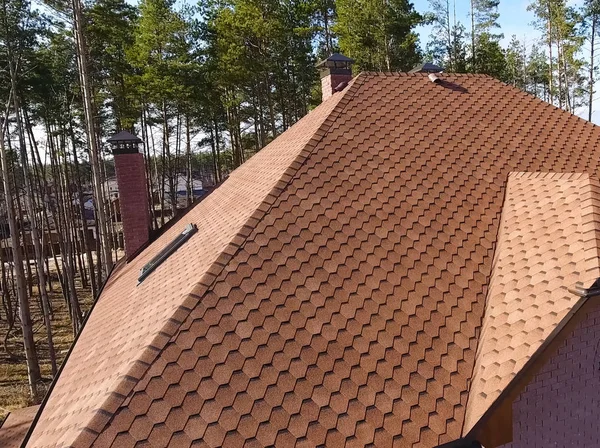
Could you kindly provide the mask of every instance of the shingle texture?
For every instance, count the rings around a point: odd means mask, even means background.
[[[179,323],[201,296],[203,285],[212,282],[211,267],[225,263],[246,229],[255,224],[256,218],[276,193],[275,188],[301,155],[342,96],[337,95],[309,114],[276,141],[247,162],[242,170],[236,170],[225,183],[186,215],[180,225],[175,225],[134,260],[113,274],[72,352],[32,435],[29,445],[38,447],[69,446],[88,446],[118,407],[150,363],[156,358]],[[188,222],[196,223],[200,231],[137,287],[137,280],[140,269],[181,232]]]
[[[578,282],[589,288],[600,275],[598,252],[600,240],[600,184],[596,178],[585,174],[514,173],[509,176],[486,305],[465,421],[465,431],[469,431],[573,307],[580,298],[566,289]]]
[[[5,448],[19,448],[24,440],[26,434],[29,429],[39,407],[40,406],[36,405],[10,412],[4,421],[0,426],[0,447]]]
[[[587,447],[591,448],[600,446],[600,422],[598,416],[600,405],[600,303],[585,313],[585,318],[569,336],[513,404],[513,442],[502,446],[506,448]]]
[[[29,446],[227,446],[366,446],[430,447],[461,437],[478,340],[508,175],[514,171],[597,172],[600,155],[600,129],[509,86],[485,76],[444,75],[442,84],[430,83],[426,75],[367,74],[363,74],[237,170],[229,180],[183,219],[198,224],[199,232],[136,289],[137,270],[181,230],[176,227],[114,276],[98,303],[47,404]]]

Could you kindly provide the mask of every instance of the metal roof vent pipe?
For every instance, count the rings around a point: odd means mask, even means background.
[[[330,97],[336,92],[342,90],[352,79],[352,66],[354,60],[338,53],[334,53],[325,60],[320,62],[316,65],[320,72],[322,91],[322,101],[324,101]]]
[[[428,76],[429,80],[434,83],[436,84],[440,84],[442,82],[440,78],[435,74],[434,73],[430,73]]]

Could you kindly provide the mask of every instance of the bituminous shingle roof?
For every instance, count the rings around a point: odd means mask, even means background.
[[[509,176],[492,273],[486,300],[486,305],[465,420],[465,432],[469,432],[486,411],[581,298],[566,289],[580,282],[588,289],[600,276],[599,256],[600,240],[600,182],[589,174],[514,173]]]
[[[39,405],[35,405],[10,412],[0,426],[0,447],[5,448],[19,448],[21,445],[39,407]]]
[[[289,178],[289,171],[301,163],[303,154],[319,137],[319,130],[332,120],[331,113],[342,97],[337,95],[306,116],[286,133],[246,163],[244,169],[235,171],[226,182],[185,216],[181,226],[175,225],[131,262],[112,275],[96,305],[47,402],[31,436],[29,445],[39,447],[68,446],[86,446],[92,442],[144,372],[160,353],[168,339],[198,299],[204,284],[209,283],[235,251],[236,245],[241,243],[249,230],[278,194],[278,187]],[[158,267],[154,273],[137,286],[140,269],[181,232],[188,221],[196,224],[200,231],[173,255]]]
[[[508,175],[512,171],[596,173],[600,157],[600,128],[486,76],[443,75],[444,84],[430,83],[426,75],[380,74],[365,73],[244,164],[216,191],[181,220],[198,224],[199,231],[136,289],[138,270],[182,230],[177,225],[111,278],[40,415],[28,446],[135,446],[137,442],[157,446],[213,446],[270,445],[359,445],[432,447],[463,435],[469,385],[472,375]]]

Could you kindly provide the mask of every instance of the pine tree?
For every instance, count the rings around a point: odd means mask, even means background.
[[[595,52],[597,44],[597,40],[600,30],[600,0],[586,0],[582,8],[583,30],[585,36],[588,42],[589,48],[588,79],[587,91],[588,93],[588,120],[591,121],[592,119],[595,88],[595,80],[598,68],[595,59]]]
[[[507,83],[524,90],[526,89],[526,64],[524,60],[524,49],[522,44],[518,39],[516,35],[513,35],[508,47],[505,52],[505,64],[503,80]]]
[[[179,81],[189,57],[189,45],[187,39],[188,27],[180,14],[173,9],[174,0],[144,0],[140,6],[140,18],[134,34],[134,42],[128,53],[129,59],[137,72],[135,81],[138,94],[147,107],[152,106],[161,123],[161,176],[157,180],[160,191],[161,207],[166,203],[166,191],[168,190],[168,201],[172,215],[177,213],[176,183],[177,175],[177,161],[172,146],[171,138],[173,132],[172,119],[178,115],[178,100],[185,95],[185,86]],[[164,212],[161,215],[164,223]]]
[[[90,56],[92,67],[93,80],[97,97],[96,104],[102,104],[107,103],[109,108],[107,119],[103,121],[102,131],[114,132],[124,129],[133,130],[133,126],[139,116],[131,82],[133,74],[133,67],[127,58],[126,51],[134,44],[134,29],[137,18],[137,9],[122,0],[98,0],[89,9],[86,14],[86,24],[85,29],[89,40]]]
[[[499,41],[504,35],[494,33],[494,30],[501,28],[498,23],[499,15],[498,10],[499,0],[471,0],[471,47],[470,64],[472,72],[491,74],[499,74],[499,71],[489,68],[496,64],[499,56]],[[495,61],[491,62],[490,57]]]
[[[428,56],[437,64],[444,67],[447,72],[465,72],[467,69],[467,59],[465,38],[467,33],[464,26],[456,17],[456,7],[455,0],[451,5],[449,0],[429,0],[430,6],[433,10],[428,14],[428,18],[433,24],[433,28],[428,45]]]
[[[418,37],[413,29],[424,20],[414,9],[413,5],[406,0],[389,0],[383,3],[375,0],[337,0],[337,7],[338,19],[334,29],[339,38],[339,45],[342,53],[356,60],[356,67],[360,70],[376,70],[380,71],[405,70],[413,67],[420,59],[420,50],[418,44]]]

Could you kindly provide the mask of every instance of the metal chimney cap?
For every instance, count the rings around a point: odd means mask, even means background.
[[[317,63],[316,66],[319,67],[327,67],[331,65],[345,64],[350,65],[354,63],[354,60],[341,54],[337,53],[334,53],[324,60]]]
[[[143,142],[140,138],[125,130],[119,132],[106,140],[109,143],[136,143],[138,144]]]

